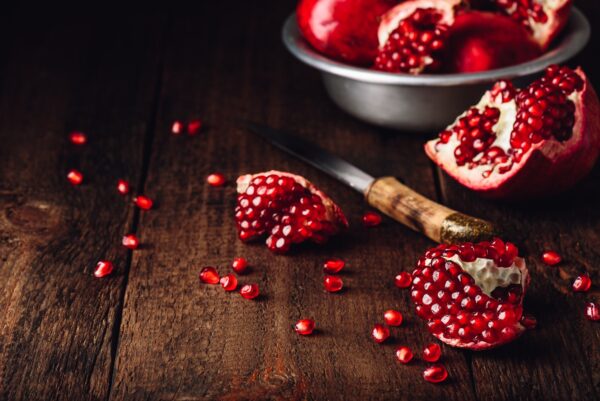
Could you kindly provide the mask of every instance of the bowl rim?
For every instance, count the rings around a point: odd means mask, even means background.
[[[583,49],[590,39],[591,31],[589,22],[583,13],[573,6],[567,25],[555,44],[541,56],[533,60],[516,65],[488,71],[473,73],[447,74],[423,74],[419,75],[401,74],[377,71],[349,65],[331,59],[319,53],[311,47],[301,35],[299,31],[295,11],[286,20],[282,29],[282,40],[287,49],[299,60],[323,72],[359,81],[371,83],[410,86],[450,86],[486,83],[502,79],[511,79],[530,75],[540,72],[550,65],[563,63]]]

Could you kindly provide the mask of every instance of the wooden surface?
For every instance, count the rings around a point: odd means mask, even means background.
[[[0,302],[0,400],[347,400],[541,400],[594,400],[600,397],[600,326],[583,318],[584,300],[598,298],[597,292],[574,296],[568,288],[573,275],[586,271],[600,284],[600,169],[568,196],[525,206],[485,202],[435,170],[420,148],[429,135],[399,134],[371,127],[346,116],[327,99],[317,73],[295,61],[280,45],[279,32],[283,20],[293,9],[293,1],[249,2],[197,4],[198,9],[158,9],[139,12],[100,10],[52,15],[23,9],[9,10],[0,18]],[[476,353],[443,347],[443,359],[451,378],[442,385],[430,385],[421,379],[422,361],[401,367],[392,356],[396,345],[405,344],[417,350],[432,339],[412,311],[407,294],[392,287],[395,273],[409,268],[432,242],[387,218],[381,226],[367,231],[359,222],[366,208],[360,196],[341,184],[240,130],[237,120],[250,119],[298,132],[376,175],[394,175],[419,192],[453,208],[502,223],[526,254],[533,278],[525,308],[537,316],[540,326],[514,343],[491,352]],[[351,230],[324,247],[306,246],[288,256],[273,256],[262,244],[244,245],[236,237],[233,221],[235,176],[274,168],[292,171],[310,178],[338,201],[351,220]],[[253,270],[241,281],[259,283],[262,296],[250,302],[217,286],[200,285],[196,276],[203,265],[216,265],[224,273],[234,256],[247,257]],[[378,346],[369,337],[370,329],[389,307],[405,313],[406,323],[393,332],[394,341]],[[333,255],[342,257],[349,263],[342,276],[347,288],[339,295],[322,291],[322,262]],[[116,193],[115,182],[119,177],[130,179],[135,192],[143,192],[157,200],[157,209],[141,213]],[[173,137],[168,132],[173,119],[203,118],[208,128],[198,137]],[[598,35],[578,59],[599,88]],[[314,317],[320,331],[312,337],[299,337],[290,327],[300,317]],[[100,281],[91,275],[95,263],[101,257],[115,261],[116,273]],[[548,268],[538,261],[544,248],[558,249],[566,259],[560,268]],[[145,245],[131,254],[120,245],[121,235],[135,231]],[[74,128],[89,133],[90,144],[78,149],[67,143],[67,133]],[[231,180],[225,188],[209,188],[203,180],[212,171],[222,171]],[[72,166],[85,173],[86,184],[74,189],[63,177]],[[600,8],[594,0],[577,2],[597,24]]]

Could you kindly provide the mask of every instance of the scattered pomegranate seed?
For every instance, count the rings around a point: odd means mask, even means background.
[[[600,319],[600,307],[596,304],[592,302],[591,302],[586,305],[586,307],[585,314],[588,319],[592,321],[599,321]]]
[[[390,332],[388,328],[380,324],[376,324],[373,328],[371,334],[372,338],[378,343],[381,343],[385,341],[389,338],[390,334]]]
[[[429,343],[431,344],[426,345],[423,350],[423,360],[424,360],[428,362],[436,362],[440,359],[441,355],[441,348],[438,344],[434,343]]]
[[[331,274],[335,274],[340,272],[345,266],[345,261],[341,259],[337,258],[327,260],[324,264],[324,271]]]
[[[521,323],[525,328],[530,329],[534,329],[537,325],[537,319],[532,315],[528,314],[524,314],[522,318],[521,319]]]
[[[406,346],[400,346],[396,351],[396,357],[398,361],[404,364],[406,364],[410,362],[413,358],[413,354],[410,348]]]
[[[246,259],[239,257],[240,258],[236,258],[233,260],[232,267],[233,269],[236,273],[241,274],[245,273],[246,270],[248,265]]]
[[[199,276],[200,280],[204,283],[209,284],[218,284],[220,281],[220,277],[217,271],[214,267],[209,266],[201,269]]]
[[[111,274],[114,268],[113,262],[107,261],[102,260],[98,262],[94,271],[94,276],[98,278],[101,278]]]
[[[219,173],[213,173],[209,175],[208,175],[206,179],[207,183],[210,185],[214,187],[220,187],[224,185],[226,181],[226,180],[223,174]]]
[[[324,287],[326,291],[331,292],[336,292],[340,291],[343,287],[343,283],[342,279],[337,276],[334,276],[328,275],[324,277]]]
[[[196,119],[189,122],[187,128],[188,135],[195,135],[199,133],[202,127],[202,122],[200,119]]]
[[[136,235],[134,234],[128,234],[123,237],[122,241],[122,245],[130,249],[137,249],[139,245],[139,241]]]
[[[240,290],[240,295],[246,299],[252,299],[256,298],[259,294],[259,289],[257,285],[255,284],[245,284]]]
[[[400,272],[395,278],[395,283],[396,287],[404,289],[410,287],[412,283],[412,276],[410,273],[406,272]]]
[[[69,138],[69,139],[72,144],[79,145],[84,145],[87,141],[87,137],[85,133],[78,131],[74,131],[70,133]]]
[[[220,283],[226,292],[227,291],[233,291],[237,288],[238,282],[237,278],[232,274],[227,274],[220,279]]]
[[[183,131],[183,123],[177,120],[175,121],[174,121],[171,127],[171,133],[174,135],[178,135],[182,133]]]
[[[554,251],[547,251],[543,253],[542,258],[543,262],[548,265],[553,266],[561,262],[562,260],[561,256],[557,253]]]
[[[137,207],[138,207],[143,210],[147,210],[151,209],[153,205],[153,201],[148,197],[143,195],[139,195],[133,199],[133,201]]]
[[[122,179],[119,179],[117,183],[117,188],[118,192],[122,195],[124,195],[128,194],[130,190],[130,186],[129,182]]]
[[[363,224],[366,227],[373,227],[377,226],[381,224],[382,219],[381,215],[375,212],[369,211],[364,214],[362,218]]]
[[[309,335],[313,333],[315,325],[315,322],[311,319],[301,319],[295,324],[294,329],[298,334],[303,335]]]
[[[399,326],[402,324],[403,320],[403,316],[399,311],[393,310],[387,310],[384,314],[384,321],[387,325],[392,326]]]
[[[590,278],[587,274],[585,274],[577,277],[574,281],[572,285],[573,290],[577,292],[586,292],[590,289],[592,282]]]
[[[73,169],[68,172],[67,177],[70,183],[74,185],[78,185],[82,183],[83,179],[83,174],[77,170]]]
[[[448,375],[447,371],[443,365],[439,364],[436,364],[431,366],[424,370],[423,374],[423,378],[427,381],[433,383],[438,383],[442,382],[447,379]]]

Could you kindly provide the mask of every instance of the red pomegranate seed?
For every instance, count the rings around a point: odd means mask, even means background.
[[[399,326],[402,324],[403,320],[403,316],[399,311],[393,310],[387,310],[384,314],[384,321],[387,325],[392,326]]]
[[[209,175],[208,175],[206,179],[207,183],[210,185],[214,187],[220,187],[224,185],[226,181],[226,180],[223,174],[219,173],[213,173]]]
[[[175,120],[177,121],[174,121],[171,127],[171,133],[174,135],[178,135],[182,133],[183,131],[183,126],[182,122]]]
[[[74,185],[78,185],[82,183],[83,181],[83,174],[77,170],[73,169],[68,172],[67,177],[70,183]]]
[[[78,131],[74,131],[70,133],[69,138],[69,139],[72,144],[79,145],[84,145],[87,141],[87,137],[85,133]]]
[[[98,262],[94,271],[94,276],[98,278],[101,278],[111,274],[114,268],[113,262],[107,261],[102,260]]]
[[[410,287],[412,283],[412,276],[410,273],[406,272],[400,272],[395,278],[395,283],[396,287],[404,289]]]
[[[315,325],[315,322],[311,319],[300,319],[302,320],[298,320],[294,327],[294,329],[298,334],[303,335],[309,335],[313,333]]]
[[[227,291],[233,291],[237,288],[238,282],[237,278],[232,274],[227,274],[220,279],[220,283],[226,292]]]
[[[532,315],[528,314],[524,314],[522,318],[521,319],[521,323],[525,328],[530,329],[534,329],[537,325],[537,319]]]
[[[431,366],[424,370],[423,374],[423,378],[427,381],[433,383],[438,383],[442,382],[447,379],[448,375],[447,371],[443,365],[439,364],[436,364]]]
[[[257,285],[255,284],[245,284],[240,290],[240,295],[246,299],[252,299],[256,298],[259,294],[259,289]]]
[[[429,343],[431,344],[426,345],[423,350],[423,360],[424,360],[428,362],[436,362],[440,359],[441,355],[441,348],[438,344],[434,343]]]
[[[202,268],[199,274],[199,277],[202,282],[208,284],[218,284],[220,281],[220,277],[217,271],[214,267],[208,266],[203,268]]]
[[[378,213],[370,211],[369,211],[365,213],[364,214],[362,218],[363,224],[366,227],[373,227],[377,226],[381,224],[382,218]]]
[[[400,346],[396,351],[396,357],[398,361],[404,364],[406,364],[410,362],[413,358],[413,354],[410,348],[406,346]]]
[[[121,179],[119,179],[117,183],[117,188],[118,192],[122,195],[125,195],[129,193],[130,189],[130,185],[128,181]]]
[[[543,252],[542,258],[543,262],[548,265],[553,266],[561,262],[562,260],[561,256],[557,253],[554,251],[549,251]]]
[[[371,334],[372,338],[378,343],[381,343],[385,341],[389,338],[390,334],[390,332],[388,328],[380,324],[376,324],[373,328]]]
[[[324,277],[324,287],[326,291],[331,292],[336,292],[340,291],[343,287],[343,283],[342,279],[337,276],[334,276],[328,275]]]
[[[246,270],[248,265],[246,259],[240,257],[234,259],[232,264],[232,268],[235,272],[239,274],[243,274]]]
[[[188,135],[195,135],[199,133],[202,127],[202,122],[200,119],[196,119],[189,122],[187,128]]]
[[[600,319],[600,307],[596,304],[592,302],[591,302],[586,305],[586,307],[585,314],[588,319],[592,321],[599,321]]]
[[[587,274],[585,274],[577,277],[574,281],[572,285],[573,290],[577,292],[586,292],[590,289],[592,282],[590,278]]]
[[[147,210],[151,209],[153,205],[153,201],[149,198],[143,195],[139,195],[133,199],[133,201],[137,207],[138,207],[143,210]]]
[[[123,237],[122,241],[122,245],[130,249],[137,249],[139,245],[139,241],[136,235],[134,234],[128,234]]]
[[[345,263],[344,260],[337,258],[327,260],[324,264],[324,271],[328,273],[334,274],[338,273],[345,267]]]

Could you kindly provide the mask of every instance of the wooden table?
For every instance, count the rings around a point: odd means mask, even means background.
[[[600,395],[600,325],[584,319],[584,301],[598,298],[598,292],[574,296],[569,288],[573,275],[586,271],[600,284],[600,169],[569,195],[521,206],[487,202],[455,184],[431,164],[420,148],[428,136],[389,132],[355,121],[336,108],[324,93],[318,74],[293,59],[280,44],[280,26],[293,7],[294,1],[251,2],[197,4],[198,9],[98,10],[73,13],[30,12],[24,9],[11,10],[1,17],[0,104],[0,400],[142,400],[350,400],[597,400]],[[236,121],[243,117],[296,131],[376,175],[396,175],[417,190],[452,207],[506,224],[526,255],[533,278],[525,307],[538,317],[539,327],[511,345],[480,354],[443,347],[443,359],[451,378],[440,386],[422,380],[423,361],[402,367],[394,358],[395,345],[406,344],[417,350],[432,339],[413,312],[406,292],[393,288],[394,274],[411,269],[418,256],[433,242],[390,220],[370,231],[361,226],[360,217],[366,208],[357,193],[241,130]],[[273,168],[292,171],[309,177],[341,203],[351,222],[351,230],[324,247],[306,246],[289,256],[273,256],[262,244],[246,245],[237,240],[233,222],[235,199],[234,179],[240,174]],[[235,256],[247,257],[253,269],[242,281],[259,283],[263,296],[254,302],[197,281],[201,266],[216,265],[224,273]],[[386,308],[399,308],[407,319],[388,344],[376,345],[368,335]],[[349,264],[343,276],[347,289],[340,295],[322,291],[322,262],[332,256],[342,256]],[[157,201],[155,210],[141,213],[115,192],[117,178],[130,179],[135,193],[145,193]],[[196,118],[206,121],[206,129],[197,137],[175,137],[169,134],[172,121]],[[599,89],[598,35],[579,59]],[[315,318],[320,332],[312,337],[299,337],[290,326],[305,315]],[[538,258],[546,247],[558,250],[566,260],[557,268],[545,267]],[[112,259],[117,269],[109,278],[97,279],[91,274],[98,259]],[[213,171],[223,171],[231,181],[226,188],[210,188],[204,178]],[[121,236],[134,231],[145,244],[133,253],[120,246]],[[89,133],[89,144],[78,148],[68,143],[67,135],[73,128]],[[73,166],[85,172],[85,185],[73,188],[64,177]],[[598,2],[577,1],[594,23],[600,23]]]

